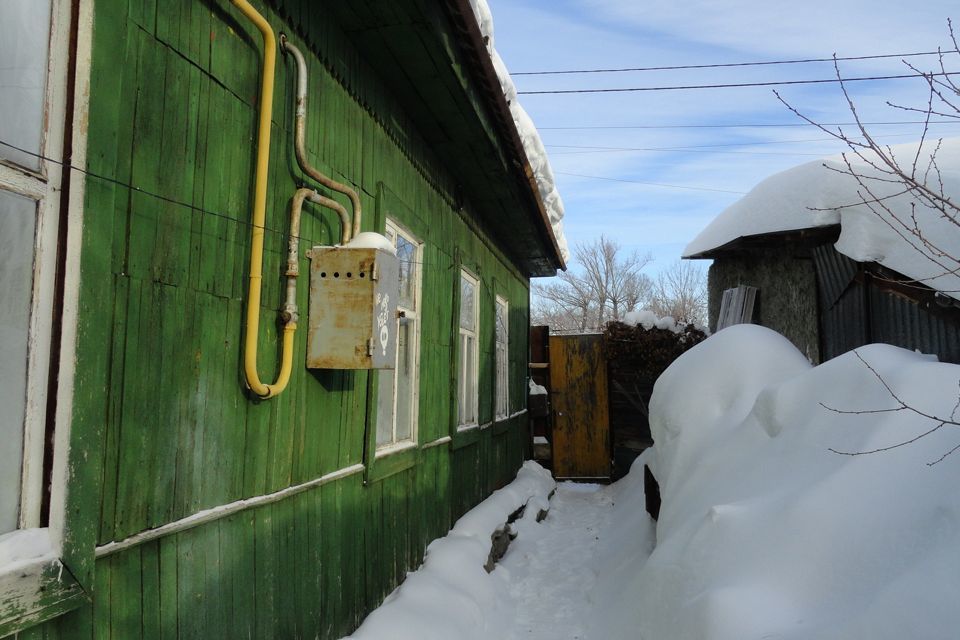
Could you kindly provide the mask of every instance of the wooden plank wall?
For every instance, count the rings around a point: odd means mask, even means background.
[[[271,494],[364,461],[368,373],[304,369],[305,333],[296,336],[294,375],[286,392],[270,402],[251,400],[242,387],[241,364],[261,38],[225,0],[98,0],[96,10],[91,97],[78,363],[81,376],[72,429],[100,443],[80,465],[93,480],[78,488],[70,528],[93,529],[99,546],[238,500]],[[361,473],[97,559],[93,605],[19,634],[21,638],[336,638],[348,633],[421,560],[427,542],[446,533],[454,519],[512,478],[527,447],[527,419],[523,413],[483,431],[473,442],[424,448],[413,467],[364,487]],[[253,4],[307,52],[311,77],[308,147],[315,165],[359,189],[365,210],[364,229],[383,228],[376,195],[382,182],[415,213],[401,221],[424,241],[420,443],[449,435],[453,297],[459,261],[480,276],[482,284],[481,422],[492,421],[494,294],[510,302],[511,408],[525,408],[529,282],[452,207],[455,179],[440,167],[396,103],[340,32],[305,0],[286,22],[259,1]],[[261,377],[272,380],[278,365],[276,311],[282,300],[288,201],[300,178],[291,146],[294,68],[281,56],[275,100],[259,361]],[[303,215],[303,248],[339,237],[335,218],[311,208]],[[381,122],[393,122],[405,137],[386,131]],[[298,305],[307,310],[307,286],[302,285]]]

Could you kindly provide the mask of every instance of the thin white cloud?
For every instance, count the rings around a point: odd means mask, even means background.
[[[687,242],[738,196],[571,177],[567,173],[746,192],[769,175],[811,159],[790,152],[833,154],[843,149],[830,141],[789,143],[825,137],[812,129],[601,129],[557,130],[544,127],[583,126],[799,122],[767,88],[558,96],[520,95],[522,103],[542,132],[566,207],[565,226],[570,245],[591,241],[603,233],[627,247],[653,251],[659,267],[676,259]],[[946,18],[954,7],[943,0],[908,3],[821,0],[796,4],[755,0],[698,1],[677,3],[625,0],[491,0],[497,49],[509,68],[516,71],[706,63],[885,53],[930,50],[947,41]],[[831,64],[582,76],[520,76],[515,78],[519,90],[758,81],[831,77]],[[851,83],[850,88],[866,121],[908,119],[907,115],[889,110],[885,100],[915,105],[925,97],[920,83],[910,81]],[[850,121],[844,99],[835,85],[783,87],[782,92],[789,102],[818,122]],[[702,151],[653,152],[563,153],[555,145],[657,148],[753,142],[736,150],[760,152],[736,154]],[[844,76],[902,73],[904,68],[898,60],[842,63]],[[894,143],[906,140],[920,128],[902,126],[877,129]],[[956,134],[960,128],[943,129],[944,135]],[[935,60],[919,59],[927,67]]]
[[[716,45],[739,51],[761,54],[798,55],[832,53],[860,55],[878,52],[909,51],[920,45],[929,47],[946,42],[946,21],[956,10],[956,3],[945,0],[928,0],[912,3],[869,0],[806,0],[802,3],[772,2],[765,0],[688,0],[681,2],[637,2],[633,0],[581,0],[580,5],[599,19],[619,24],[626,22],[638,29],[661,32],[692,43]]]

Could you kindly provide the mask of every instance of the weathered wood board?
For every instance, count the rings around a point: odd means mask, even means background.
[[[609,479],[611,470],[611,452],[606,364],[603,351],[602,335],[549,336],[551,399],[553,410],[553,470],[557,478]]]

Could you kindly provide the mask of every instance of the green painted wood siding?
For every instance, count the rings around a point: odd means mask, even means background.
[[[261,40],[226,0],[97,0],[95,15],[82,278],[74,439],[96,443],[84,460],[71,460],[79,481],[71,498],[71,530],[87,530],[101,546],[221,505],[282,490],[365,461],[364,431],[371,419],[368,386],[374,373],[305,370],[305,321],[296,335],[293,378],[287,391],[272,401],[253,400],[244,391],[241,370]],[[248,638],[335,638],[347,633],[421,560],[427,542],[446,533],[454,519],[511,479],[525,456],[527,417],[522,415],[415,453],[414,464],[367,485],[361,473],[97,559],[92,605],[18,634],[21,639]],[[419,438],[421,445],[451,434],[451,355],[455,346],[457,265],[465,265],[481,279],[480,370],[480,423],[493,421],[494,347],[494,295],[510,301],[510,407],[515,413],[525,408],[529,281],[496,247],[484,225],[454,206],[456,178],[441,167],[398,103],[334,24],[303,3],[284,2],[297,19],[286,22],[261,2],[255,2],[278,32],[283,30],[307,53],[311,84],[307,143],[314,165],[359,189],[365,212],[364,229],[383,229],[385,215],[395,216],[424,242]],[[276,311],[282,301],[289,197],[303,178],[292,156],[294,65],[282,56],[278,58],[267,224],[259,371],[271,381],[278,366]],[[301,249],[340,237],[336,218],[309,205],[304,212]],[[303,277],[297,302],[306,313],[308,287]]]

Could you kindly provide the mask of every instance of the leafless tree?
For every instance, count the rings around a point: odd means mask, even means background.
[[[922,70],[907,60],[902,63],[924,82],[925,96],[919,106],[885,102],[888,107],[920,117],[921,129],[916,150],[907,157],[899,157],[890,146],[878,143],[863,121],[843,79],[839,64],[834,60],[835,71],[844,98],[855,123],[853,132],[820,124],[804,114],[775,91],[779,100],[797,116],[843,143],[850,151],[843,153],[842,168],[826,167],[851,177],[858,186],[858,201],[844,204],[864,206],[899,236],[905,242],[934,266],[934,275],[913,281],[922,285],[945,275],[960,275],[960,254],[949,247],[956,247],[956,233],[960,233],[960,204],[949,197],[937,157],[943,141],[929,135],[932,120],[960,121],[960,84],[954,80],[958,72],[948,70],[949,62],[956,63],[960,50],[952,22],[947,20],[952,48],[938,49],[938,66],[931,70]],[[896,403],[896,407],[884,409],[844,409],[822,405],[830,411],[845,414],[868,414],[894,412],[906,412],[933,423],[932,427],[916,436],[884,447],[861,451],[842,451],[831,449],[834,453],[853,456],[879,453],[909,445],[948,426],[960,427],[960,397],[949,416],[936,415],[919,409],[905,402],[876,369],[855,352],[857,357]],[[921,212],[947,223],[952,232],[932,234],[923,227]],[[937,464],[960,449],[958,444],[928,465]],[[891,206],[892,200],[909,199],[909,208]]]
[[[835,59],[834,66],[841,90],[854,121],[854,131],[819,124],[787,101],[778,92],[774,92],[784,105],[803,120],[843,143],[850,150],[843,154],[843,167],[826,166],[830,169],[851,177],[858,186],[858,201],[845,204],[864,206],[935,267],[934,275],[916,280],[922,284],[946,274],[960,275],[960,255],[950,249],[943,235],[935,236],[924,229],[918,212],[927,211],[952,226],[960,234],[960,205],[947,194],[937,155],[943,140],[930,136],[930,125],[934,119],[960,122],[960,84],[954,79],[958,72],[949,70],[948,62],[956,63],[955,55],[960,53],[952,23],[948,21],[952,49],[938,48],[938,66],[931,70],[922,70],[904,59],[903,64],[924,83],[925,95],[921,105],[907,105],[885,102],[888,107],[920,117],[921,127],[916,151],[907,157],[899,157],[890,146],[878,143],[862,120]],[[905,198],[909,200],[908,210],[890,204],[895,201],[902,203]]]
[[[606,322],[621,319],[627,313],[643,307],[649,301],[653,281],[641,271],[653,260],[649,254],[641,254],[635,251],[625,254],[618,243],[601,236],[599,240],[578,245],[574,251],[576,269],[561,273],[555,283],[544,285],[534,285],[531,318],[533,324],[549,324],[554,332],[580,332],[600,330]]]
[[[653,290],[651,310],[661,316],[671,316],[680,324],[706,325],[708,294],[706,272],[701,266],[690,261],[679,260],[658,274]]]

